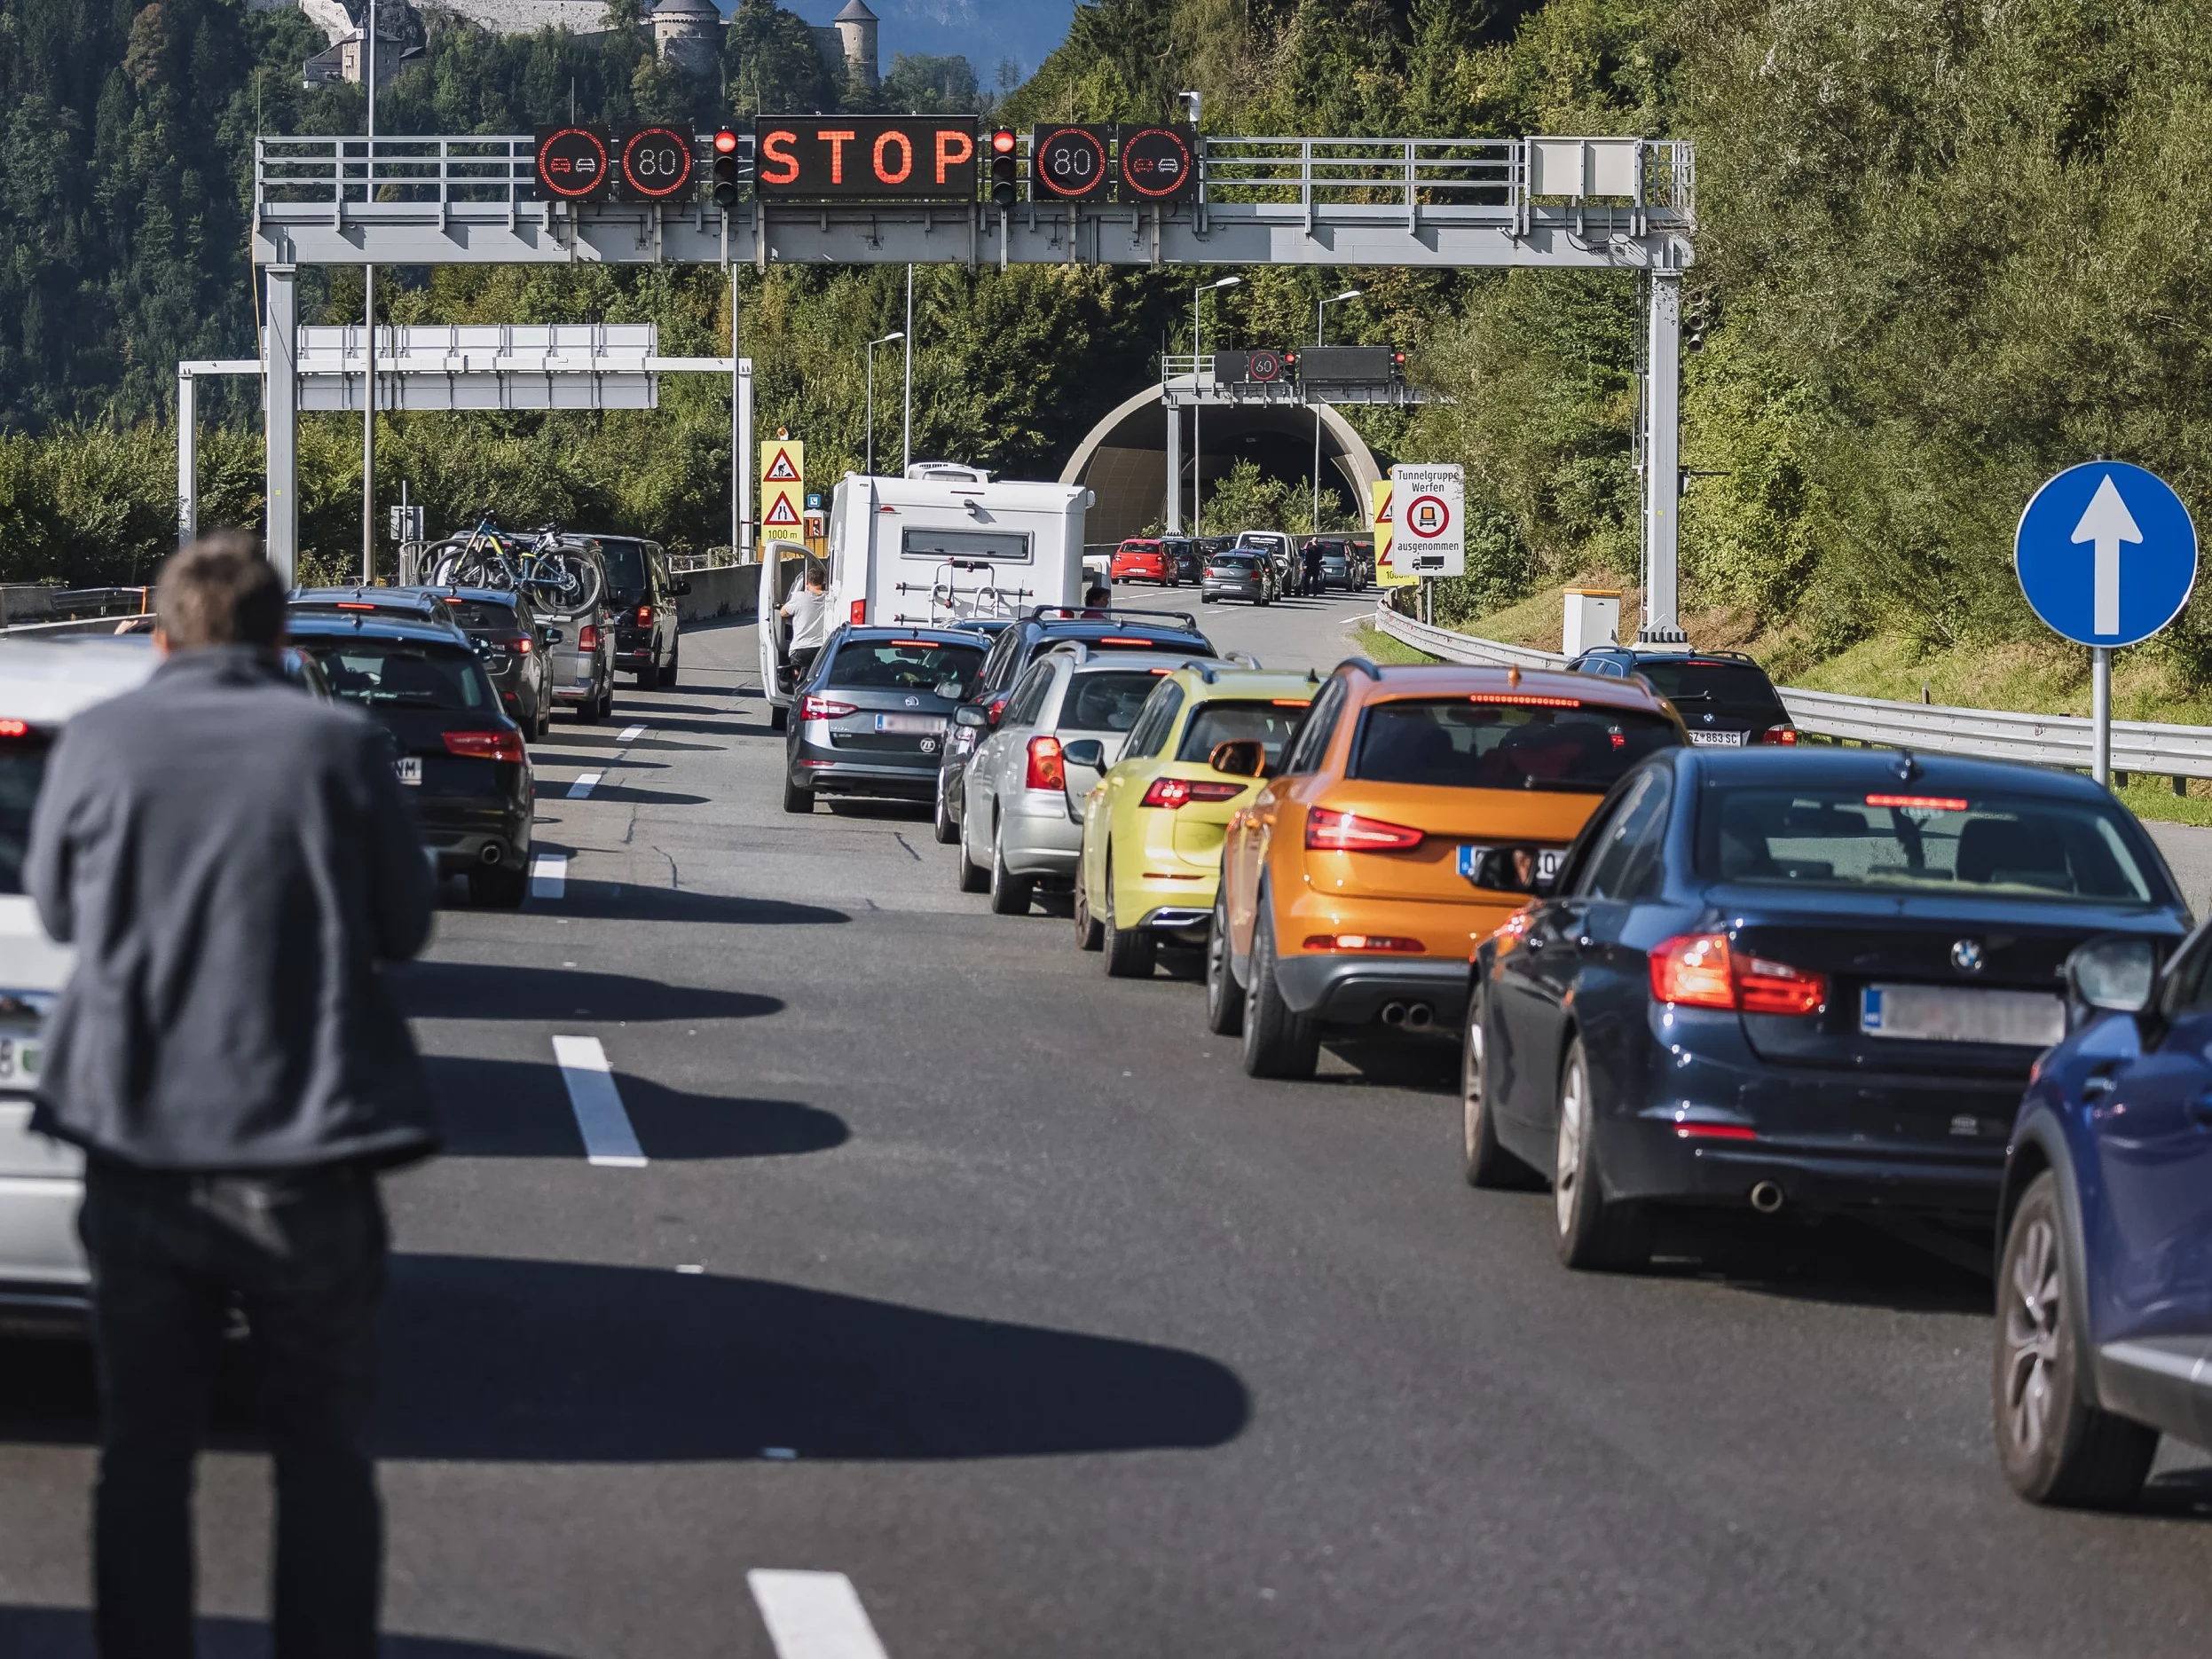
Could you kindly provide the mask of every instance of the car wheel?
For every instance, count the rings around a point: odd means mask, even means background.
[[[1464,1176],[1470,1186],[1489,1189],[1529,1187],[1535,1173],[1500,1144],[1490,1105],[1486,1068],[1486,1041],[1482,1022],[1482,994],[1479,988],[1470,995],[1462,1041],[1462,1101]]]
[[[787,730],[789,712],[788,707],[771,704],[769,712],[769,727],[772,731],[782,732]]]
[[[1293,1011],[1283,1000],[1276,975],[1277,953],[1270,900],[1263,892],[1255,925],[1246,995],[1241,1058],[1248,1076],[1288,1079],[1311,1078],[1318,1062],[1319,1022]]]
[[[976,864],[970,856],[967,842],[965,814],[956,838],[956,881],[959,891],[965,893],[980,893],[988,891],[990,880],[990,870],[986,867]]]
[[[1216,897],[1206,946],[1206,992],[1205,1021],[1208,1031],[1221,1036],[1237,1036],[1241,1034],[1245,1014],[1245,993],[1234,979],[1231,959],[1231,942],[1224,888]]]
[[[668,660],[661,670],[660,683],[663,688],[673,688],[678,684],[680,655],[680,646],[672,648]]]
[[[522,867],[503,865],[471,869],[467,876],[470,902],[477,908],[515,909],[522,908],[527,894],[527,873]]]
[[[1109,861],[1104,878],[1105,913],[1102,918],[1106,973],[1112,978],[1151,978],[1156,965],[1156,937],[1144,927],[1126,931],[1116,926],[1114,870]]]
[[[599,719],[599,704],[596,697],[591,697],[577,704],[575,711],[576,720],[580,725],[594,725]]]
[[[1586,1270],[1625,1270],[1648,1264],[1649,1254],[1645,1211],[1638,1204],[1606,1201],[1597,1172],[1595,1108],[1588,1064],[1582,1041],[1578,1037],[1570,1043],[1561,1071],[1554,1190],[1557,1250],[1560,1260],[1570,1268]]]
[[[1016,875],[1007,869],[1004,861],[1002,822],[994,833],[988,877],[989,908],[994,914],[1004,916],[1026,916],[1030,909],[1035,884],[1033,877]]]
[[[1210,604],[1215,601],[1215,595],[1208,594],[1201,594],[1200,598],[1201,604]]]
[[[800,788],[791,782],[787,774],[783,790],[783,810],[788,814],[811,814],[814,810],[815,798],[814,790]]]
[[[2110,1509],[2128,1505],[2139,1494],[2161,1438],[2155,1429],[2085,1403],[2078,1317],[2070,1307],[2066,1240],[2056,1175],[2048,1170],[2030,1183],[2007,1231],[1997,1281],[1999,1306],[1993,1380],[1995,1431],[2002,1472],[2017,1493],[2038,1504]]]
[[[657,688],[660,683],[661,676],[658,666],[652,659],[649,651],[647,660],[638,670],[634,677],[638,689],[646,690]]]
[[[1089,901],[1088,884],[1082,859],[1079,853],[1074,888],[1072,909],[1078,948],[1087,952],[1095,952],[1102,949],[1104,940],[1104,925],[1091,915]]]
[[[958,824],[950,816],[948,792],[941,770],[937,782],[933,813],[933,833],[937,844],[952,845],[958,838],[960,831]]]

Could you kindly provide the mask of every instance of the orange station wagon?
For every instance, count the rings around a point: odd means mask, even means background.
[[[1230,822],[1207,963],[1208,1028],[1241,1036],[1244,1069],[1253,1076],[1311,1076],[1324,1029],[1369,1025],[1418,1030],[1462,1018],[1473,947],[1551,882],[1564,852],[1611,783],[1644,756],[1687,741],[1678,716],[1646,684],[1555,672],[1453,665],[1383,667],[1358,657],[1342,664],[1320,690],[1266,788]]]

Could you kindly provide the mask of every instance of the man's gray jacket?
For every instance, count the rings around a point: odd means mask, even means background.
[[[264,652],[227,646],[177,654],[144,687],[76,715],[52,750],[30,830],[24,881],[51,935],[78,946],[78,963],[49,1024],[34,1128],[139,1167],[202,1170],[264,1170],[353,1160],[395,1164],[435,1150],[436,1136],[423,1069],[377,964],[413,956],[429,935],[434,888],[418,830],[391,771],[387,737],[369,719],[295,690]]]

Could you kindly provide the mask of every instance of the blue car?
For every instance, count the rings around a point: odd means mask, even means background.
[[[2212,1448],[2212,927],[2199,927],[2161,973],[2156,944],[2135,936],[2085,943],[2068,962],[2070,1035],[2040,1060],[2014,1128],[2003,1194],[1993,1394],[1999,1460],[2010,1484],[2032,1501],[2092,1507],[2123,1506],[2139,1492],[2162,1433]]]
[[[2065,1033],[2064,963],[2078,945],[2102,934],[2135,935],[2153,948],[2181,939],[2188,915],[2161,857],[2135,819],[2086,778],[2022,766],[1861,749],[1671,749],[1626,773],[1588,822],[1550,886],[1476,949],[1463,1065],[1466,1175],[1477,1187],[1547,1176],[1555,1192],[1558,1254],[1573,1268],[1629,1268],[1649,1260],[1648,1220],[1656,1205],[1911,1212],[1987,1229],[1997,1215],[2009,1136],[2034,1062]]]

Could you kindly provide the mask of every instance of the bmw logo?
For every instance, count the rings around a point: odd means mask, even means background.
[[[1961,972],[1977,973],[1982,970],[1985,962],[1983,947],[1980,941],[1970,939],[1963,939],[1955,942],[1950,950],[1950,959],[1954,967]]]

